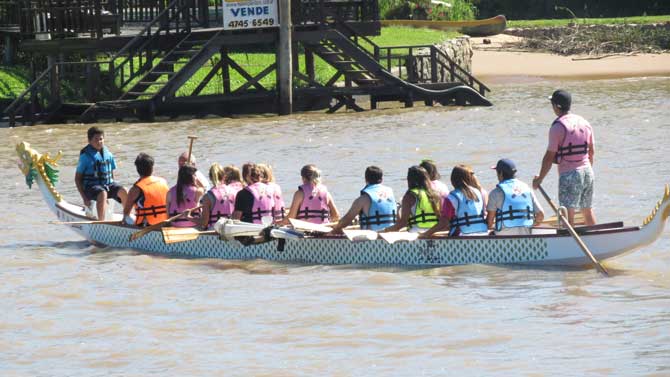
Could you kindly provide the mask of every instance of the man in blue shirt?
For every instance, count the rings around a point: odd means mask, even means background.
[[[112,154],[104,145],[104,131],[96,127],[90,127],[87,134],[89,144],[80,151],[80,155],[75,176],[75,183],[86,207],[90,206],[92,200],[96,200],[97,218],[100,220],[104,220],[107,207],[107,199],[111,198],[124,205],[127,197],[127,191],[120,185],[113,181],[113,172],[116,168],[115,160]]]

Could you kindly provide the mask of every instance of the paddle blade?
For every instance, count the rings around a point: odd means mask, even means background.
[[[297,219],[290,218],[289,220],[294,229],[305,231],[325,233],[328,233],[332,231],[331,227],[320,224],[316,224],[309,222]]]
[[[384,240],[390,244],[392,244],[396,242],[405,241],[409,242],[413,241],[417,239],[420,233],[400,232],[385,232],[383,233],[379,233],[379,236]]]
[[[201,232],[194,228],[163,227],[161,230],[165,244],[169,244],[188,241],[194,240],[198,238]]]
[[[378,237],[378,233],[374,231],[370,230],[352,230],[344,229],[343,232],[348,239],[353,242],[367,241],[376,240]]]
[[[218,234],[229,240],[233,239],[234,237],[247,236],[254,236],[258,235],[266,227],[261,224],[248,223],[230,219],[220,219],[214,226],[214,228]]]

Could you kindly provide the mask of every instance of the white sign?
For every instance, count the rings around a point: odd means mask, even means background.
[[[224,30],[232,30],[258,28],[275,27],[279,25],[277,13],[277,0],[223,0],[223,22]]]

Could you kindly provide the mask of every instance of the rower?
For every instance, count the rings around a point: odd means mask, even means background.
[[[360,193],[360,196],[353,202],[351,207],[345,215],[333,228],[332,233],[341,233],[342,229],[350,225],[354,219],[358,214],[361,229],[378,231],[395,224],[397,211],[396,207],[396,203],[392,189],[382,184],[383,178],[383,173],[382,169],[376,166],[368,166],[365,171],[365,179],[366,185]]]
[[[408,189],[403,198],[401,204],[401,212],[400,217],[397,222],[393,225],[384,229],[385,232],[398,231],[402,228],[407,227],[409,232],[423,232],[438,224],[438,215],[440,211],[440,197],[438,193],[432,189],[431,181],[426,170],[419,166],[413,166],[408,169],[407,178]]]
[[[178,159],[178,164],[179,168],[187,164],[196,167],[196,159],[195,155],[191,154],[190,157],[190,162],[188,152],[184,151],[186,152],[181,153]],[[198,170],[196,170],[196,185],[197,185],[203,188],[205,192],[209,190],[212,186],[210,182],[204,174]]]
[[[261,172],[261,181],[267,185],[268,190],[268,194],[271,195],[274,202],[273,206],[272,211],[273,218],[276,223],[283,220],[285,216],[285,204],[281,188],[275,181],[272,169],[270,165],[264,164],[257,164],[257,165]]]
[[[440,180],[441,176],[438,171],[437,167],[434,161],[429,159],[425,159],[421,161],[420,166],[425,169],[430,179],[431,183],[432,189],[437,192],[440,197],[446,196],[449,192],[447,185]]]
[[[283,225],[289,225],[288,219],[294,218],[310,222],[316,224],[322,224],[334,221],[339,221],[340,215],[326,186],[321,183],[321,171],[314,165],[310,164],[302,167],[301,172],[302,184],[294,194],[291,206],[287,218],[280,223]]]
[[[466,165],[457,165],[452,170],[450,179],[451,183],[454,188],[444,199],[438,224],[423,234],[422,238],[428,237],[440,231],[449,231],[449,236],[462,236],[487,235],[487,227],[484,211],[486,207],[486,193],[481,189],[472,169]]]
[[[261,224],[263,217],[271,217],[274,204],[273,196],[269,195],[268,186],[261,181],[262,174],[260,168],[254,164],[246,164],[248,173],[245,178],[249,184],[243,189],[238,192],[235,201],[234,211],[232,217],[235,220],[240,220],[257,224]]]
[[[203,209],[200,226],[204,229],[211,229],[218,220],[223,217],[230,218],[234,211],[235,199],[237,194],[243,187],[240,181],[241,179],[239,169],[231,165],[224,168],[218,163],[211,164],[209,172],[209,177],[214,186],[205,195],[202,200]]]
[[[113,199],[125,206],[127,195],[126,189],[114,181],[114,171],[116,167],[114,156],[104,145],[104,131],[97,127],[92,127],[87,130],[88,144],[81,150],[75,176],[75,183],[78,191],[83,200],[84,204],[87,208],[91,206],[91,201],[96,200],[97,220],[104,220],[107,209],[107,199]]]
[[[500,159],[492,169],[496,170],[499,183],[489,194],[489,200],[487,206],[487,221],[488,229],[498,235],[530,235],[532,227],[540,224],[544,218],[544,212],[531,189],[527,184],[516,178],[517,169],[515,163],[509,159]]]
[[[204,189],[196,184],[196,168],[187,164],[179,168],[177,184],[168,191],[166,202],[169,216],[171,217],[186,211],[197,207],[201,197],[204,193]],[[193,227],[197,226],[195,221],[199,221],[199,217],[190,213],[177,219],[172,222],[173,226],[178,227]]]
[[[167,219],[167,213],[166,198],[169,188],[166,179],[153,175],[154,159],[149,155],[141,152],[137,157],[135,161],[136,170],[140,177],[131,188],[128,193],[128,198],[123,208],[124,221],[128,224],[133,224],[139,226],[153,225],[161,222]],[[135,209],[135,220],[133,221],[129,216],[133,206]]]

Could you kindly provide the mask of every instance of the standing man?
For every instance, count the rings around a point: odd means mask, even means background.
[[[595,147],[593,131],[588,121],[578,115],[570,113],[571,103],[571,95],[565,90],[556,90],[550,98],[554,112],[557,116],[552,125],[549,132],[549,144],[543,159],[540,172],[533,180],[533,188],[537,189],[551,169],[552,163],[558,164],[559,178],[559,204],[568,209],[568,220],[573,226],[576,211],[581,209],[586,225],[594,225],[596,220],[592,206],[592,201],[594,186],[594,174],[592,168],[594,160]]]
[[[90,127],[87,133],[88,141],[88,145],[81,150],[75,176],[75,184],[83,200],[86,207],[90,207],[92,199],[96,201],[97,217],[98,220],[104,220],[107,207],[107,199],[113,199],[125,206],[127,195],[125,188],[115,182],[113,176],[113,172],[116,168],[115,160],[112,154],[104,145],[104,131],[97,127]]]

